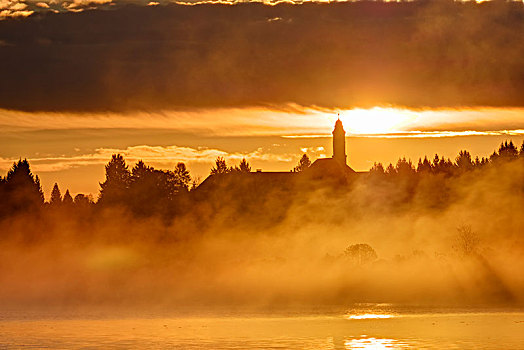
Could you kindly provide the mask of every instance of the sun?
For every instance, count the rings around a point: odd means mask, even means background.
[[[370,109],[354,109],[341,112],[340,117],[346,130],[350,134],[383,134],[407,131],[407,127],[417,118],[417,114],[412,111],[393,108],[378,107],[374,107]]]

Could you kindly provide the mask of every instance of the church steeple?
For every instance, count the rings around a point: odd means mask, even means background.
[[[337,160],[341,164],[345,165],[347,164],[345,144],[345,132],[341,120],[337,118],[333,132],[332,131],[333,137],[333,159]]]

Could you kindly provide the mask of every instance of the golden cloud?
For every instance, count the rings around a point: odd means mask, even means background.
[[[228,162],[237,163],[244,158],[251,162],[254,161],[271,161],[286,162],[295,161],[296,154],[286,154],[282,155],[266,153],[261,148],[249,153],[229,153],[223,150],[206,148],[197,148],[173,146],[155,146],[141,145],[128,147],[124,149],[108,148],[102,148],[96,149],[94,153],[71,156],[64,156],[33,158],[28,159],[31,163],[33,170],[39,172],[53,172],[81,166],[106,164],[111,158],[111,155],[117,153],[122,154],[126,159],[129,165],[142,159],[146,164],[166,169],[174,167],[178,162],[212,164],[217,157],[224,157]],[[0,170],[7,171],[17,159],[0,158]]]

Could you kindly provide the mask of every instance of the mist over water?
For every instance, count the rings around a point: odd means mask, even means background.
[[[457,305],[508,306],[522,305],[524,294],[522,268],[524,220],[521,216],[524,170],[520,160],[450,178],[437,175],[388,179],[365,174],[346,186],[300,184],[286,192],[277,187],[260,197],[258,193],[247,193],[242,184],[204,193],[206,198],[188,200],[181,204],[180,213],[170,220],[158,216],[140,217],[120,208],[105,208],[78,210],[51,210],[41,213],[20,214],[2,220],[0,298],[4,306],[33,306],[37,305],[73,307],[106,305],[165,309],[222,307],[249,308],[343,306],[357,302],[439,305]],[[363,251],[352,252],[348,247],[361,243]]]
[[[0,149],[0,168],[8,170],[0,179],[0,348],[273,349],[524,349],[524,149],[506,141],[489,158],[475,159],[463,149],[454,161],[435,155],[414,165],[404,158],[391,165],[375,163],[369,172],[357,173],[347,166],[345,133],[361,135],[350,147],[367,145],[386,159],[426,138],[453,138],[443,150],[435,140],[426,146],[447,154],[468,137],[474,154],[481,154],[479,137],[522,139],[524,5],[520,2],[491,2],[483,4],[441,1],[280,4],[202,4],[191,6],[153,2],[129,4],[119,0],[28,2],[24,0],[0,1]],[[93,177],[96,195],[80,194],[72,186],[88,179],[108,157],[103,183]],[[41,179],[33,173],[24,154],[49,178],[65,171],[54,187],[45,203]],[[251,171],[273,163],[286,168],[300,150],[305,153],[291,172]],[[325,158],[328,142],[311,140],[326,135],[336,112],[338,116],[333,133],[333,158]],[[205,167],[216,157],[210,176],[202,184],[189,162]],[[357,170],[375,156],[361,146],[361,153],[349,162]],[[322,158],[312,165],[307,155]]]
[[[0,346],[10,348],[28,347],[75,348],[95,347],[126,348],[225,349],[299,348],[304,349],[387,349],[496,348],[520,349],[524,341],[522,329],[524,324],[523,219],[519,211],[523,204],[524,163],[520,157],[508,162],[493,156],[490,162],[466,170],[457,165],[451,173],[405,170],[406,161],[399,161],[394,172],[374,170],[348,178],[315,179],[311,172],[293,173],[294,181],[287,184],[252,182],[257,174],[233,173],[219,175],[195,190],[179,193],[178,199],[167,206],[158,193],[149,192],[149,200],[134,192],[131,204],[109,205],[106,197],[95,204],[75,199],[75,204],[48,204],[42,208],[3,216],[0,222]]]

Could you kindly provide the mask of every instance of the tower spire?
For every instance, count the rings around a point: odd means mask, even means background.
[[[338,113],[338,118],[335,125],[333,132],[332,131],[333,137],[333,159],[337,160],[341,165],[347,165],[347,159],[345,147],[345,132],[343,128],[342,121],[340,120],[340,116]]]

